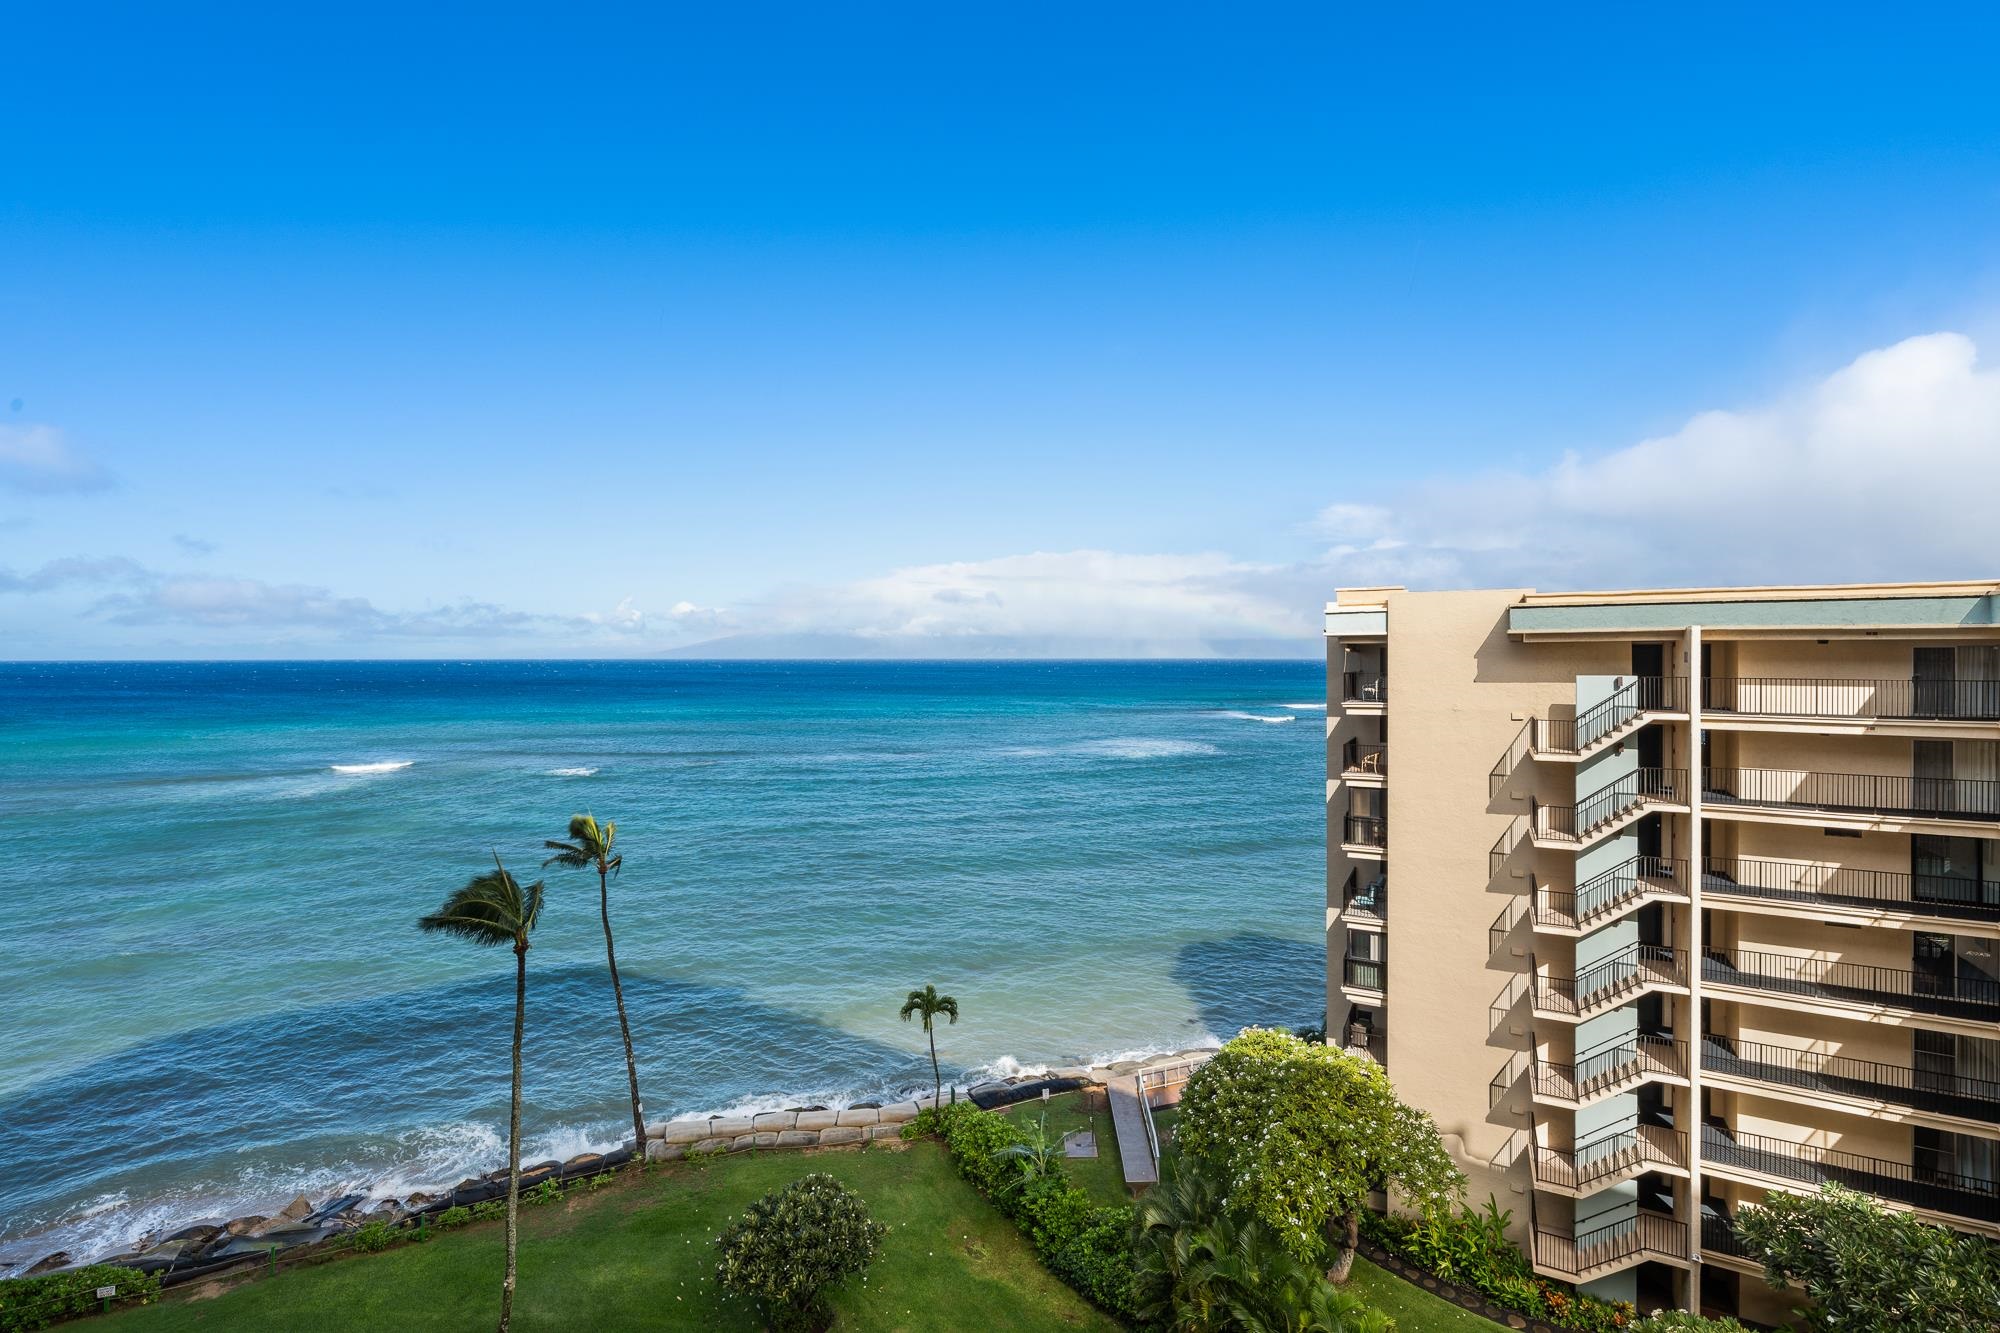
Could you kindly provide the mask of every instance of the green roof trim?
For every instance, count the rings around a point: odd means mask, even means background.
[[[2000,595],[1977,595],[1640,603],[1626,602],[1555,606],[1515,606],[1509,610],[1510,633],[1555,633],[1636,630],[1681,630],[1695,624],[1717,629],[1847,629],[1877,627],[1989,627],[2000,624]]]

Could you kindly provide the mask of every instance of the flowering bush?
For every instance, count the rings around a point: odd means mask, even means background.
[[[717,1281],[725,1290],[754,1299],[776,1333],[816,1333],[832,1322],[827,1290],[843,1277],[865,1270],[878,1256],[885,1227],[871,1219],[864,1203],[830,1175],[816,1172],[756,1200],[718,1239]]]
[[[1528,1258],[1506,1237],[1512,1210],[1502,1210],[1491,1196],[1482,1210],[1460,1209],[1456,1214],[1440,1209],[1420,1218],[1397,1215],[1365,1218],[1363,1229],[1379,1246],[1443,1279],[1474,1289],[1499,1305],[1530,1317],[1546,1319],[1581,1333],[1607,1333],[1628,1328],[1635,1314],[1631,1304],[1606,1302],[1536,1275]]]

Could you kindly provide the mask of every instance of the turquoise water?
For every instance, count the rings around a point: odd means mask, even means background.
[[[904,992],[931,981],[960,1000],[963,1019],[938,1035],[947,1078],[964,1080],[1117,1052],[1194,1046],[1250,1022],[1316,1022],[1323,1008],[1323,669],[1312,663],[1006,664],[609,663],[0,665],[0,1014],[0,1261],[111,1248],[165,1224],[268,1207],[300,1189],[394,1195],[499,1163],[506,1112],[512,956],[420,934],[414,921],[498,854],[525,873],[575,810],[617,819],[625,866],[612,907],[649,1116],[894,1095],[930,1082],[921,1031],[895,1017]],[[530,1154],[559,1156],[615,1142],[629,1119],[591,875],[550,869],[550,905],[530,957],[526,1092]]]

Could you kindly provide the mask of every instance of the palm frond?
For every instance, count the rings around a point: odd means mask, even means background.
[[[525,888],[500,864],[496,854],[494,871],[477,876],[449,896],[439,910],[421,917],[417,925],[426,932],[446,934],[483,946],[523,943],[536,924],[543,904],[543,884],[539,881]]]
[[[594,858],[582,847],[568,843],[550,840],[544,842],[544,849],[556,853],[542,861],[542,866],[559,865],[571,868],[583,868],[594,864]]]

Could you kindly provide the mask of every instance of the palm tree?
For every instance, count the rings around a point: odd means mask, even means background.
[[[508,1155],[509,1184],[505,1236],[505,1269],[499,1330],[508,1333],[516,1282],[517,1232],[520,1173],[520,1128],[522,1105],[522,1049],[525,1012],[526,960],[532,933],[543,905],[543,885],[540,880],[524,889],[504,867],[495,852],[495,871],[479,875],[451,895],[438,911],[420,918],[419,929],[450,935],[483,946],[511,945],[516,956],[516,988],[512,1046],[512,1079]]]
[[[934,1102],[942,1102],[941,1080],[935,1045],[934,1019],[942,1015],[954,1025],[960,1012],[954,997],[938,994],[934,985],[928,984],[921,989],[910,992],[899,1013],[901,1020],[908,1021],[914,1016],[920,1016],[929,1040],[930,1054],[934,1072]]]
[[[1025,1141],[1008,1145],[994,1151],[992,1155],[995,1160],[1007,1162],[1018,1168],[1016,1174],[1003,1188],[1003,1192],[1026,1188],[1035,1181],[1060,1176],[1066,1152],[1061,1133],[1051,1134],[1044,1110],[1032,1130],[1024,1130]]]
[[[608,879],[622,868],[622,856],[614,852],[616,822],[608,821],[601,825],[590,814],[574,815],[568,825],[569,841],[545,841],[545,848],[555,853],[542,864],[595,869],[600,878],[600,909],[609,972],[625,1055],[634,1128],[634,1152],[643,1154],[647,1142],[633,1045],[615,957],[612,928],[608,910]]]

